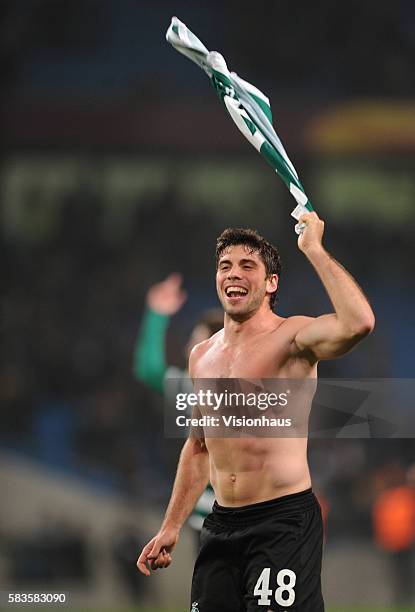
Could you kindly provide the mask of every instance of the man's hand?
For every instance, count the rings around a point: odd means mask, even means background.
[[[299,248],[304,254],[316,248],[322,248],[322,239],[324,231],[324,222],[320,220],[316,212],[311,212],[301,216],[299,220],[300,225],[302,222],[306,226],[298,239],[298,244]]]
[[[160,568],[166,568],[171,564],[172,560],[171,554],[179,538],[179,533],[177,530],[169,528],[160,530],[158,534],[144,547],[138,559],[137,564],[138,570],[146,576],[150,576],[149,566],[154,571]]]
[[[182,275],[175,273],[169,276],[163,281],[152,286],[148,291],[146,301],[149,308],[157,313],[165,315],[171,316],[177,313],[183,305],[187,298],[187,294],[182,288]]]

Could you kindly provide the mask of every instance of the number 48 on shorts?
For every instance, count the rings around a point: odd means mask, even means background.
[[[296,583],[296,576],[295,572],[289,569],[282,569],[278,572],[276,580],[277,584],[274,592],[270,585],[271,568],[267,567],[262,570],[254,589],[254,596],[259,598],[258,601],[258,605],[263,606],[269,606],[271,603],[271,599],[273,592],[276,603],[280,606],[288,607],[292,606],[295,600],[295,592],[294,588]]]

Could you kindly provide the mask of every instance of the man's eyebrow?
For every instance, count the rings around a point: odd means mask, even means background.
[[[256,260],[252,258],[253,259],[248,258],[244,258],[242,259],[241,259],[237,262],[241,265],[250,264],[257,265],[257,264]],[[218,263],[219,266],[223,264],[230,264],[233,262],[229,259],[227,259],[223,258],[225,259],[220,259]]]
[[[238,262],[241,264],[245,264],[248,263],[252,264],[257,265],[257,261],[255,259],[245,258],[246,259],[242,259]]]

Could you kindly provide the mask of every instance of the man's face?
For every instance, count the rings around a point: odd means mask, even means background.
[[[258,253],[243,245],[236,245],[228,248],[223,252],[219,260],[216,276],[216,286],[219,299],[226,313],[235,319],[243,319],[250,316],[261,307],[264,301],[269,301],[269,294],[276,290],[278,283],[278,278],[275,274],[267,278],[264,264]]]

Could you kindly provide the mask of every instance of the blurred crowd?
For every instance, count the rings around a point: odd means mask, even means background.
[[[68,194],[53,235],[39,243],[9,240],[3,233],[2,243],[5,297],[3,304],[3,354],[0,371],[2,411],[1,443],[22,449],[46,460],[71,467],[99,480],[110,481],[132,495],[148,494],[159,500],[167,497],[180,442],[162,439],[162,400],[133,377],[133,354],[149,287],[164,274],[178,269],[184,276],[188,300],[169,327],[166,344],[167,359],[170,364],[185,367],[184,349],[193,324],[203,309],[215,305],[213,252],[215,239],[224,224],[220,217],[207,216],[203,209],[184,210],[171,191],[146,203],[116,240],[104,230],[102,205],[87,189],[76,194]],[[388,327],[387,287],[381,300],[375,304],[380,330],[360,349],[347,358],[321,365],[320,376],[395,376],[393,329]],[[279,309],[284,315],[304,310],[318,315],[327,308],[324,295],[308,266],[293,270],[288,261],[296,240],[276,227],[265,230],[268,237],[276,236],[286,264],[282,279]],[[333,225],[328,238],[336,247],[336,255],[350,268],[359,270],[358,280],[376,297],[382,288],[372,275],[383,238],[378,234],[358,240],[356,231],[353,252],[348,249],[348,236]],[[356,442],[361,463],[365,465],[371,442]],[[337,441],[328,448],[330,453],[336,454]],[[338,470],[334,468],[332,478],[339,478]],[[366,244],[374,242],[372,253]],[[393,261],[385,262],[385,266],[393,267]],[[349,478],[355,482],[353,469]]]
[[[163,437],[163,401],[160,394],[146,387],[135,375],[133,359],[152,285],[174,269],[182,272],[187,293],[166,331],[165,364],[186,368],[185,351],[188,337],[202,310],[215,305],[213,248],[216,235],[223,227],[221,218],[209,217],[198,206],[192,211],[182,209],[173,191],[146,203],[116,240],[105,229],[103,204],[86,190],[68,196],[61,209],[62,215],[49,239],[37,242],[9,240],[7,234],[2,235],[5,298],[3,304],[3,349],[0,369],[2,416],[0,432],[0,445],[82,477],[90,485],[103,486],[132,500],[162,509],[168,499],[182,441]],[[412,440],[312,439],[309,452],[314,484],[326,512],[327,545],[355,537],[375,542],[390,560],[397,591],[409,599],[413,594],[401,590],[399,576],[409,575],[414,534],[408,533],[396,551],[380,528],[375,505],[385,491],[398,487],[413,487],[414,479],[405,477],[415,460]],[[382,331],[375,333],[361,349],[345,359],[321,365],[321,376],[394,376],[393,328],[388,329],[387,290],[372,274],[383,238],[380,234],[359,240],[356,227],[354,250],[347,249],[348,237],[335,224],[328,233],[340,260],[359,270],[359,281],[375,295],[385,296],[375,306]],[[277,236],[285,263],[278,309],[285,315],[303,308],[315,315],[325,310],[324,296],[315,291],[310,268],[293,269],[288,258],[293,240],[291,234],[281,234],[278,227],[267,227],[266,236]],[[13,542],[10,559],[21,557],[19,550],[34,551],[41,558],[50,558],[50,546],[57,546],[54,554],[61,555],[68,545],[74,567],[80,567],[77,557],[84,558],[82,534],[72,534],[58,527],[51,542],[41,531],[32,542]],[[114,549],[121,571],[130,586],[133,597],[142,593],[130,571],[134,532],[128,531]],[[30,569],[16,564],[16,577],[31,578]],[[84,560],[82,579],[88,580],[88,570]],[[45,564],[43,577],[53,570]],[[373,241],[372,252],[368,251],[367,242]],[[393,267],[393,261],[385,262],[385,266]],[[69,543],[61,543],[64,533]]]
[[[267,87],[273,86],[277,77],[279,94],[302,94],[330,97],[355,95],[400,96],[413,92],[412,61],[415,46],[414,7],[410,0],[400,0],[394,3],[368,0],[364,3],[353,1],[343,7],[324,1],[295,8],[281,2],[260,1],[242,11],[239,4],[233,0],[194,5],[178,0],[173,9],[170,2],[91,0],[81,2],[74,0],[25,0],[24,4],[9,0],[1,2],[0,61],[3,83],[7,89],[55,93],[59,90],[86,92],[91,96],[121,90],[138,93],[145,87],[147,97],[165,93],[165,82],[159,77],[167,61],[170,74],[166,76],[169,82],[179,83],[187,89],[202,88],[202,81],[193,70],[184,79],[180,64],[166,58],[163,38],[173,12],[201,37],[204,42],[239,62],[241,72],[258,76]]]

